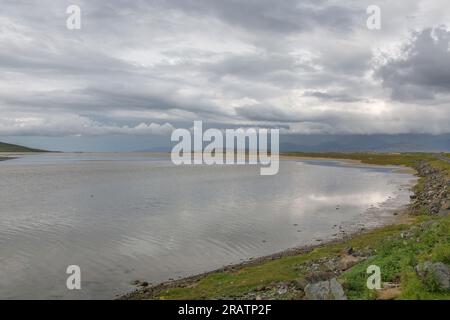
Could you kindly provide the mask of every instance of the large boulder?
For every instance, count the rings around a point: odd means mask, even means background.
[[[309,300],[348,300],[345,294],[341,284],[335,279],[337,278],[333,278],[330,280],[322,281],[308,284],[304,289],[305,293],[305,298]]]
[[[433,277],[436,282],[441,290],[450,290],[450,267],[445,264],[441,262],[434,263],[430,262],[426,262],[417,266],[416,267],[416,271],[418,275],[422,278]]]

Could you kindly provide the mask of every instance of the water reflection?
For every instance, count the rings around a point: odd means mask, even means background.
[[[203,166],[175,167],[163,156],[153,157],[145,154],[131,155],[70,155],[60,154],[21,159],[0,163],[0,217],[0,298],[111,298],[132,288],[131,281],[138,279],[156,282],[209,270],[244,259],[273,253],[288,248],[314,242],[317,238],[326,239],[338,234],[337,225],[349,230],[363,226],[379,224],[393,218],[389,209],[408,202],[408,186],[413,178],[409,175],[394,173],[388,168],[354,167],[333,162],[324,163],[283,161],[277,176],[260,176],[258,166]],[[82,272],[82,291],[68,291],[65,287],[65,268],[71,264],[80,265]]]

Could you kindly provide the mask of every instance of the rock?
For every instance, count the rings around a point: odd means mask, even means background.
[[[439,211],[437,215],[443,217],[449,216],[450,214],[450,210],[446,209],[443,209],[439,210]]]
[[[304,279],[301,279],[294,281],[294,285],[296,289],[300,290],[304,290],[305,288],[308,284],[306,280]]]
[[[139,284],[143,287],[147,287],[149,284],[149,283],[145,281]]]
[[[330,288],[329,281],[324,281],[315,283],[311,284],[308,284],[305,288],[305,298],[309,300],[329,300]]]
[[[282,287],[278,289],[277,293],[280,295],[286,294],[288,290],[287,289],[286,287]]]
[[[397,298],[401,295],[401,289],[397,287],[393,287],[395,288],[389,288],[378,291],[377,292],[377,299],[382,300],[393,300]]]
[[[387,289],[398,288],[399,286],[399,284],[397,283],[387,282],[383,282],[382,287],[384,288],[382,289]]]
[[[280,295],[286,294],[288,291],[288,284],[284,283],[280,284],[280,285],[277,290],[277,293]]]
[[[315,271],[306,275],[305,278],[309,283],[315,283],[323,281],[327,281],[331,278],[334,277],[334,273],[329,271]]]
[[[440,201],[438,200],[439,199],[435,200],[431,203],[430,208],[431,212],[435,214],[436,214],[440,211],[441,207]]]
[[[421,278],[425,278],[429,276],[432,276],[438,285],[442,290],[450,290],[450,267],[442,262],[433,263],[428,261],[424,263],[416,266],[416,272]]]
[[[327,272],[332,273],[338,269],[338,259],[336,258],[332,258],[334,259],[327,259],[323,264],[323,271]],[[322,280],[326,280],[331,278],[334,274],[332,274],[332,275]]]
[[[352,247],[348,247],[344,249],[344,252],[349,255],[353,254],[354,253],[354,249]]]
[[[329,283],[330,283],[330,293],[331,293],[334,300],[347,300],[347,298],[344,291],[342,285],[335,279],[337,278],[332,278]]]
[[[421,230],[424,231],[428,229],[434,225],[435,223],[434,221],[430,220],[431,221],[426,221],[421,224]]]
[[[360,260],[358,257],[355,257],[351,255],[346,255],[342,257],[339,262],[339,269],[343,271],[348,269],[352,267],[357,264]]]
[[[332,280],[322,281],[318,282],[309,284],[305,287],[305,298],[308,300],[348,300],[345,294],[341,284],[334,278],[330,279]]]
[[[447,210],[450,210],[450,201],[447,197],[449,193],[448,188],[450,181],[440,170],[433,168],[427,163],[423,162],[416,167],[419,173],[424,179],[423,188],[417,190],[416,194],[411,197],[413,201],[411,208],[412,212],[419,214],[428,213],[426,214],[437,215],[446,214],[446,211],[441,211],[442,209]]]
[[[258,286],[255,290],[256,292],[260,292],[265,290],[265,286]]]

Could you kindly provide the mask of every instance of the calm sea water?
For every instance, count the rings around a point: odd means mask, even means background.
[[[281,161],[278,176],[260,176],[258,166],[173,166],[168,158],[145,154],[52,154],[26,157],[16,160],[0,162],[0,298],[74,299],[113,298],[134,288],[131,283],[138,279],[153,283],[207,271],[254,257],[271,254],[285,249],[314,243],[339,236],[343,232],[386,223],[393,219],[393,210],[407,203],[414,177],[408,174],[398,173],[389,168],[354,166],[333,161]],[[66,287],[66,267],[73,264],[81,266],[82,290],[69,291]]]

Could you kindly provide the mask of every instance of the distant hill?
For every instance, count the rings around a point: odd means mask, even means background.
[[[286,134],[280,136],[280,152],[379,152],[450,152],[450,134],[435,135],[415,134],[381,135],[382,134],[366,135],[322,135],[318,134],[304,135]],[[167,146],[162,146],[139,150],[142,152],[170,152],[173,145],[168,144]],[[210,143],[204,142],[204,147]],[[270,149],[270,140],[268,145]]]
[[[18,145],[11,144],[5,143],[0,142],[0,152],[48,152],[48,151],[36,149],[34,149]]]
[[[308,152],[355,152],[359,151],[388,152],[435,152],[450,151],[450,134],[440,135],[405,134],[401,135],[315,135],[303,136],[299,135],[293,136],[285,136],[280,144],[280,151],[285,152],[299,151]]]

